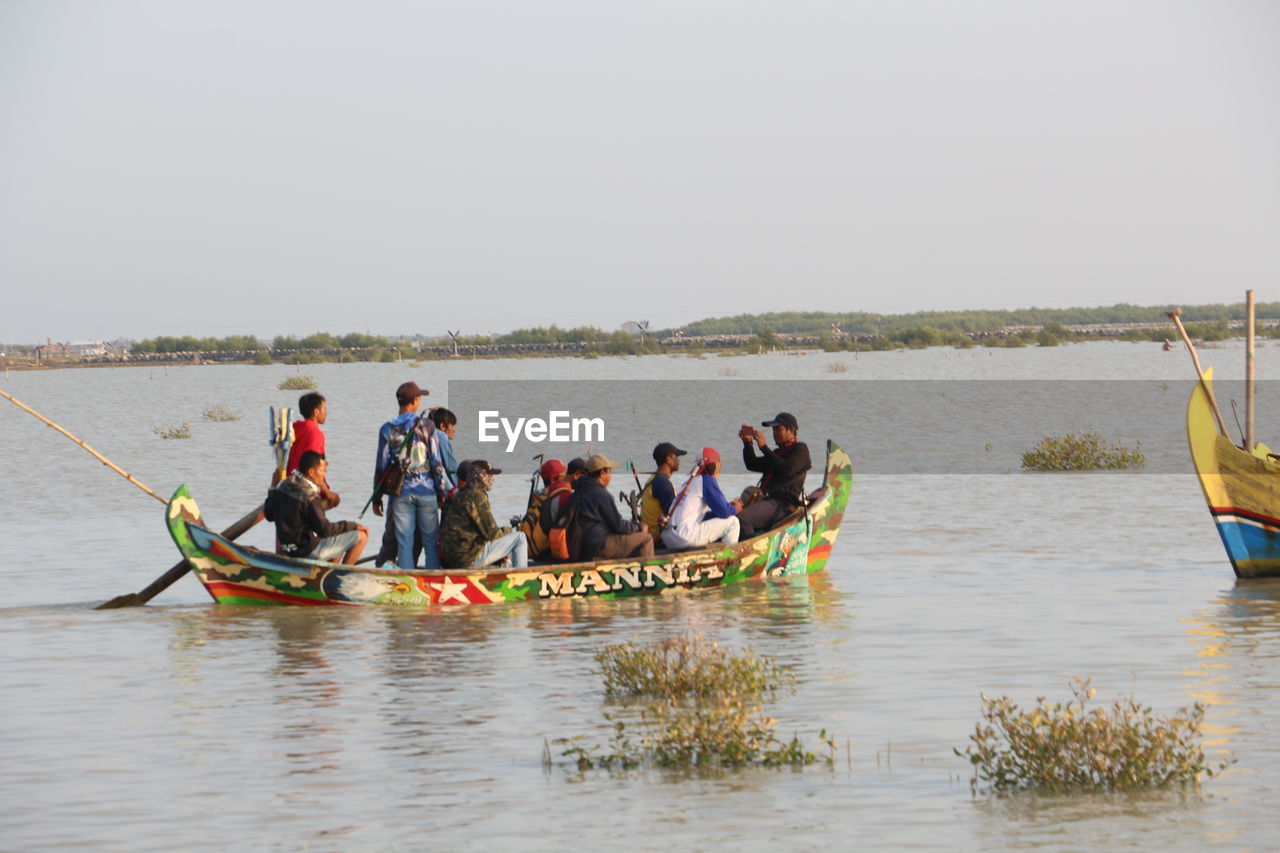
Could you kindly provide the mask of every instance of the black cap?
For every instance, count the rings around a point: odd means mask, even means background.
[[[796,418],[792,414],[785,412],[781,412],[774,418],[768,421],[762,422],[762,426],[769,427],[778,426],[782,426],[790,428],[794,430],[799,428]]]
[[[584,473],[586,470],[586,460],[580,457],[572,459],[568,462],[566,470],[566,475],[571,475],[575,473]]]
[[[673,444],[669,442],[662,442],[655,446],[652,452],[653,459],[659,465],[663,463],[669,455],[674,454],[678,456],[686,455],[687,451],[678,448]]]

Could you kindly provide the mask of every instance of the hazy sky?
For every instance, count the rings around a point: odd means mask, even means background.
[[[979,0],[793,0],[338,2],[140,0],[0,0],[0,342],[170,334],[499,331],[554,322],[614,327],[631,318],[664,327],[706,316],[777,310],[914,310],[1239,301],[1250,286],[1266,301],[1280,300],[1280,4],[1271,0]]]

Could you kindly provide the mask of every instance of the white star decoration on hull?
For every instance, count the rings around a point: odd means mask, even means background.
[[[438,603],[443,604],[455,600],[461,603],[469,603],[464,593],[468,586],[466,582],[459,583],[451,581],[446,575],[441,583],[432,582],[428,585],[439,591]]]

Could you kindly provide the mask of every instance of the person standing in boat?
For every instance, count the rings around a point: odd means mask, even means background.
[[[656,543],[661,535],[664,521],[669,514],[676,497],[674,488],[671,481],[671,475],[677,472],[680,466],[679,457],[688,453],[669,442],[662,442],[653,449],[652,455],[658,469],[641,491],[641,521],[647,525]]]
[[[662,535],[662,541],[671,549],[699,548],[716,541],[728,546],[736,544],[739,538],[740,523],[736,513],[742,509],[740,500],[729,502],[724,496],[717,480],[721,467],[721,456],[715,448],[703,448],[698,461],[695,476],[683,487],[680,495],[674,499],[669,521]]]
[[[446,569],[455,569],[488,566],[510,556],[513,569],[528,566],[527,542],[523,532],[506,527],[499,527],[493,515],[488,494],[492,487],[494,475],[501,473],[501,469],[492,468],[486,460],[467,460],[460,465],[459,478],[467,483],[445,506],[441,522],[441,561]]]
[[[297,470],[302,454],[307,451],[314,451],[325,457],[325,435],[320,427],[327,421],[327,402],[325,397],[317,392],[310,392],[301,396],[298,401],[298,409],[303,418],[293,423],[294,438],[290,448],[286,469],[286,475]],[[331,490],[327,482],[318,483],[327,509],[336,508],[340,502],[340,496]]]
[[[410,570],[415,568],[414,536],[420,534],[425,568],[429,571],[438,571],[440,567],[438,543],[439,525],[439,507],[435,455],[439,451],[433,422],[419,415],[420,399],[428,393],[413,382],[404,382],[396,389],[399,415],[382,425],[379,432],[374,479],[377,487],[389,465],[402,465],[405,472],[397,495],[391,497],[387,511],[394,526],[397,547],[396,564],[399,568]],[[383,516],[381,497],[373,502],[374,514]]]
[[[321,454],[309,449],[301,454],[297,469],[269,492],[264,505],[264,515],[267,520],[275,523],[280,552],[286,556],[355,564],[368,539],[368,528],[353,521],[329,522],[325,515],[320,486],[325,480],[327,462]]]
[[[578,544],[574,558],[585,561],[631,557],[648,557],[654,554],[654,541],[647,528],[642,522],[623,521],[608,488],[614,468],[619,465],[602,454],[594,454],[586,460],[586,474],[573,484],[574,494],[566,511],[574,518],[571,539]]]
[[[782,411],[774,419],[762,422],[762,426],[771,427],[776,449],[770,450],[761,432],[747,424],[742,425],[738,434],[743,444],[742,452],[744,465],[748,470],[762,474],[759,486],[764,492],[766,498],[739,511],[740,535],[744,540],[771,528],[796,508],[803,505],[805,498],[805,475],[811,466],[810,454],[806,444],[797,440],[798,422],[792,414]]]

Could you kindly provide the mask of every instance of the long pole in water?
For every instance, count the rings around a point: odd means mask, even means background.
[[[67,430],[23,403],[7,392],[0,390],[0,395],[37,418],[52,428],[62,433],[107,466],[137,487],[162,503],[167,505],[167,501],[132,475],[113,463],[82,440]]]
[[[184,559],[172,567],[140,592],[117,596],[94,609],[113,609],[122,607],[143,605],[188,572],[191,567]],[[133,476],[113,463],[86,443],[62,427],[21,402],[1,389],[0,395],[74,441],[97,459],[140,489],[167,506],[167,501]],[[263,518],[263,507],[259,506],[222,532],[222,537],[233,540],[246,531]]]
[[[1167,312],[1167,316],[1173,321],[1190,353],[1200,382],[1208,397],[1217,422],[1220,434],[1224,436],[1228,435],[1221,413],[1211,387],[1205,380],[1203,371],[1196,351],[1193,344],[1180,319],[1181,309],[1176,307],[1173,311]]]
[[[1255,445],[1254,434],[1255,388],[1255,291],[1251,289],[1246,292],[1246,379],[1245,402],[1246,415],[1245,422],[1244,451],[1252,454]]]

